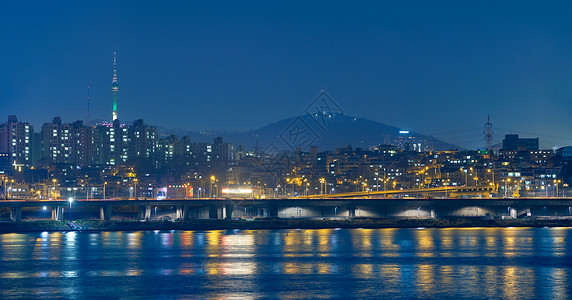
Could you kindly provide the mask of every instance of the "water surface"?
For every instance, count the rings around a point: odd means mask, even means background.
[[[457,228],[453,229],[351,229],[289,230],[167,231],[115,232],[53,232],[0,235],[0,298],[188,298],[224,298],[231,299],[268,298],[441,298],[566,299],[572,297],[572,228]]]

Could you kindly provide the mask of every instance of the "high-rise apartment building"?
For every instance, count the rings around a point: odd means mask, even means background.
[[[158,135],[156,127],[152,126],[146,125],[142,119],[134,121],[133,125],[128,127],[128,158],[131,160],[138,160],[143,159],[148,160],[152,159],[156,150],[157,146],[158,139]]]
[[[27,122],[18,122],[16,116],[10,115],[7,122],[0,124],[0,153],[8,154],[11,163],[15,165],[31,165],[31,139],[33,132],[33,127]]]
[[[80,165],[87,165],[91,163],[91,159],[92,149],[91,145],[92,137],[92,127],[84,126],[82,121],[77,121],[73,123],[62,123],[60,117],[55,117],[51,123],[45,123],[42,127],[42,156],[45,163],[64,163]]]

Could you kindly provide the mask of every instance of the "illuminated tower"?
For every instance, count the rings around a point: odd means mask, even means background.
[[[485,137],[484,137],[486,144],[486,150],[492,150],[492,145],[493,135],[492,124],[490,121],[490,114],[488,117],[487,124],[486,122],[484,126],[485,128],[484,134],[485,132]]]
[[[114,122],[117,118],[118,120],[117,105],[117,95],[119,91],[119,86],[117,78],[117,67],[116,56],[116,52],[114,52],[113,71],[113,76],[111,88],[111,92],[113,96],[113,106],[112,119]]]

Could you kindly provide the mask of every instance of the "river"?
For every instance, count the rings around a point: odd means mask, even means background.
[[[288,299],[311,298],[434,298],[566,299],[572,297],[572,228],[476,228],[418,229],[360,229],[169,231],[107,232],[49,232],[0,234],[0,299],[24,298],[119,298],[148,299],[214,298],[237,299],[275,298]]]

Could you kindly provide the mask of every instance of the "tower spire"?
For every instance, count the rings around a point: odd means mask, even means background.
[[[119,91],[119,86],[117,78],[117,65],[116,52],[114,52],[113,63],[113,76],[111,88],[111,92],[113,97],[113,104],[112,121],[114,121],[118,119],[117,106],[117,95]]]
[[[486,124],[485,122],[485,137],[484,137],[486,145],[486,150],[492,150],[492,145],[493,135],[492,124],[490,121],[490,115],[488,115],[488,119]]]
[[[87,110],[86,125],[89,125],[90,121],[90,85],[88,85],[87,88]]]

